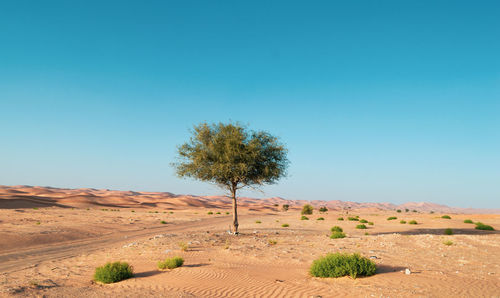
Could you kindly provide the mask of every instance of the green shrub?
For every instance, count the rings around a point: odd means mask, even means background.
[[[404,220],[401,220],[400,223],[401,224],[405,224],[408,223]]]
[[[158,264],[158,268],[161,269],[173,269],[182,266],[184,262],[184,259],[180,257],[175,257],[171,258],[168,258],[163,261],[159,261]]]
[[[220,215],[222,213],[220,212],[216,212],[217,215]]]
[[[231,214],[229,212],[225,212],[226,216],[227,215]]]
[[[405,212],[409,212],[409,208],[408,210],[406,207]]]
[[[348,217],[348,220],[351,221],[359,221],[359,218],[357,217]]]
[[[163,220],[162,219],[161,224],[167,224],[167,222]]]
[[[392,217],[388,217],[387,220],[390,220],[388,221],[393,220],[397,219],[397,217],[391,216]]]
[[[374,223],[372,222],[368,222],[369,225],[374,225]]]
[[[412,209],[412,212],[417,213],[418,211],[414,209],[413,211]]]
[[[407,223],[409,224],[414,225],[418,224],[416,220],[412,220]]]
[[[280,226],[284,227],[289,227],[289,224],[285,223]]]
[[[344,218],[343,217],[339,217],[338,219],[337,217],[337,220],[342,221],[344,221]]]
[[[317,218],[317,220],[326,220],[322,217],[318,217],[320,218]]]
[[[366,225],[362,224],[358,225],[357,224],[356,229],[367,229]]]
[[[447,241],[445,241],[442,243],[448,246],[453,245],[453,242],[449,240]]]
[[[103,266],[96,268],[94,275],[94,280],[105,284],[117,282],[128,278],[133,277],[133,269],[128,263],[124,262],[115,262],[113,263],[107,263]]]
[[[465,218],[464,223],[473,224],[473,221],[470,219],[466,219]]]
[[[395,211],[399,212],[397,213],[399,213],[403,212],[399,209]]]
[[[333,239],[345,238],[346,237],[345,233],[337,231],[335,231],[331,234],[330,238]]]
[[[343,229],[342,228],[338,226],[335,226],[331,228],[331,232],[343,232]]]
[[[258,220],[256,221],[255,222],[255,223],[260,224],[262,223],[260,222],[262,221]]]
[[[181,241],[181,242],[178,243],[179,247],[182,251],[187,251],[189,249],[189,245],[186,243]]]
[[[443,219],[450,219],[452,218],[448,215],[444,215],[440,217]]]
[[[269,245],[276,245],[277,243],[277,241],[275,240],[269,239],[268,242]]]
[[[307,204],[303,206],[301,213],[303,215],[309,215],[313,214],[313,206],[309,204]]]
[[[448,228],[444,230],[444,234],[447,235],[453,235],[453,230],[449,228]]]
[[[475,229],[482,230],[489,230],[493,231],[495,229],[492,226],[486,225],[480,222],[477,222],[476,225]]]
[[[310,275],[317,277],[335,277],[350,276],[354,279],[359,276],[370,276],[375,274],[376,270],[376,266],[374,262],[357,254],[351,254],[353,255],[338,253],[329,254],[314,261],[313,262],[310,269]]]
[[[323,213],[328,211],[327,207],[320,207],[319,210],[319,212]]]
[[[363,223],[368,223],[368,221],[364,219],[362,219],[358,222]]]
[[[213,213],[214,212],[210,211],[206,213],[209,215],[213,215]]]
[[[284,211],[288,211],[289,207],[289,205],[288,204],[284,204],[283,206],[282,204],[282,208]]]
[[[301,215],[301,220],[309,220],[309,218],[307,216],[303,215],[302,217]]]

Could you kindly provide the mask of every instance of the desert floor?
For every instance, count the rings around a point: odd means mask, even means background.
[[[407,213],[367,210],[353,210],[348,213],[375,223],[366,230],[354,229],[359,222],[336,219],[340,216],[348,217],[340,211],[309,215],[309,220],[300,220],[300,210],[278,211],[241,209],[240,235],[234,236],[227,233],[231,218],[225,209],[194,208],[174,211],[155,208],[63,208],[54,207],[0,209],[0,296],[73,297],[307,297],[372,296],[399,297],[403,296],[448,297],[500,297],[500,233],[475,230],[474,225],[462,223],[467,218],[500,228],[500,215],[467,215],[449,214],[453,219],[442,219],[439,214]],[[330,252],[358,252],[376,262],[378,270],[375,276],[353,279],[347,277],[332,279],[313,278],[307,273],[312,261]],[[93,283],[92,279],[95,268],[107,262],[119,260],[128,262],[134,267],[135,277],[113,284],[105,285]],[[182,256],[185,260],[185,266],[169,271],[158,271],[156,265],[158,261],[171,256]],[[348,236],[342,239],[329,239],[329,229],[336,225],[341,226]],[[400,224],[400,219],[418,221],[418,225]],[[179,242],[188,243],[188,251],[180,250]],[[455,235],[444,235],[444,228],[452,228]],[[397,216],[397,220],[388,221],[387,216]],[[407,267],[412,271],[410,275],[403,273]],[[442,242],[452,240],[452,245],[447,246]],[[282,227],[282,223],[288,223],[290,227]]]

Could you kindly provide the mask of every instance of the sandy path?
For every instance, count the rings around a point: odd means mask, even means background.
[[[63,259],[73,257],[83,253],[87,253],[108,247],[115,247],[127,242],[139,241],[143,238],[155,235],[155,234],[173,232],[195,231],[206,228],[211,225],[227,224],[229,218],[225,217],[219,217],[217,218],[209,218],[187,222],[179,223],[166,226],[154,227],[144,229],[137,231],[123,231],[99,237],[76,241],[70,241],[49,246],[35,247],[31,247],[27,249],[19,249],[14,252],[0,254],[0,272],[4,273],[18,271],[37,264],[40,262],[56,259]]]

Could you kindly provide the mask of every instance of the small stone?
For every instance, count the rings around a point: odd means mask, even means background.
[[[411,273],[410,269],[406,268],[405,270],[405,274],[408,275],[412,274]]]
[[[376,256],[371,256],[368,258],[373,259],[378,259],[378,257]]]

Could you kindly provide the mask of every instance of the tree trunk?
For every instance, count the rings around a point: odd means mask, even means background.
[[[236,190],[236,186],[233,186],[232,193],[232,197],[233,215],[233,230],[234,234],[238,234],[238,229],[239,223],[238,225],[237,209]]]

